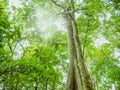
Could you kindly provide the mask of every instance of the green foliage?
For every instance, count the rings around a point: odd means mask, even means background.
[[[25,88],[31,89],[34,88],[33,82],[34,83],[36,83],[38,88],[39,90],[39,88],[44,90],[47,82],[47,85],[50,85],[50,90],[54,90],[52,88],[56,89],[58,84],[59,85],[61,78],[61,71],[59,69],[55,68],[58,63],[59,63],[56,56],[55,57],[54,49],[46,45],[41,45],[36,47],[30,47],[26,49],[26,53],[24,57],[19,60],[15,61],[12,60],[6,63],[0,64],[2,65],[0,66],[5,68],[1,68],[0,71],[1,72],[0,75],[2,79],[1,80],[5,86],[4,88],[8,89],[12,88],[16,88],[16,85],[17,83],[19,86],[17,88],[22,89],[23,87],[21,86],[25,86]],[[26,86],[26,82],[27,84],[28,82],[28,86]],[[52,81],[56,81],[57,82],[52,82]],[[10,78],[7,78],[8,77]],[[40,88],[41,87],[43,88]]]
[[[39,90],[65,90],[65,83],[64,81],[66,77],[66,73],[68,70],[67,53],[68,55],[67,46],[67,42],[66,31],[58,30],[57,26],[53,25],[47,28],[47,25],[53,23],[62,17],[56,15],[62,15],[57,13],[64,11],[53,4],[50,0],[26,0],[22,2],[23,8],[18,8],[14,6],[10,7],[13,11],[8,11],[8,2],[5,0],[0,0],[0,85],[2,85],[2,88],[6,90],[33,90],[36,88]],[[120,90],[120,71],[119,62],[120,64],[119,58],[120,56],[115,57],[115,50],[120,48],[120,32],[119,27],[120,29],[119,7],[120,3],[119,0],[84,0],[80,3],[75,2],[75,9],[86,8],[75,13],[80,14],[76,19],[79,31],[79,35],[82,47],[84,54],[85,60],[94,84],[97,90],[107,90],[111,88],[112,84],[115,84],[116,90]],[[99,34],[100,35],[104,36],[109,43],[103,44],[99,47],[95,47],[95,41]],[[54,20],[51,22],[46,22],[42,21],[46,26],[47,30],[41,30],[42,25],[38,25],[39,18],[37,18],[42,16],[46,16],[45,20],[51,18]],[[36,12],[41,9],[43,15],[39,16],[35,16]],[[64,0],[63,2],[55,0],[61,5],[65,6]],[[30,45],[26,45],[26,43],[21,43],[26,39]],[[11,12],[15,12],[13,16]],[[11,14],[12,15],[12,19],[10,19]],[[15,56],[18,59],[14,59]],[[64,22],[63,20],[63,24],[65,24]],[[49,34],[48,36],[47,38],[47,34]],[[20,53],[20,55],[16,54]]]

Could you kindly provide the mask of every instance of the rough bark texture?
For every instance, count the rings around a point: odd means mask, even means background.
[[[77,82],[75,76],[75,68],[74,61],[76,60],[75,47],[73,36],[73,33],[71,20],[69,16],[67,14],[66,17],[66,21],[68,32],[67,30],[68,44],[69,56],[70,62],[70,66],[69,73],[68,77],[66,90],[77,90]]]
[[[70,13],[72,9],[73,11],[74,9],[74,0],[66,0],[66,7],[67,7],[65,12],[67,12],[66,15],[67,26],[68,32],[67,30],[68,36],[68,45],[69,53],[70,65],[70,69],[67,83],[67,87],[66,90],[83,90],[82,79],[84,82],[84,84],[87,90],[94,90],[93,87],[92,82],[86,67],[84,61],[83,52],[82,54],[81,47],[78,35],[78,31],[77,24],[75,20],[74,12]],[[82,73],[82,78],[81,76]]]
[[[77,25],[75,20],[74,15],[72,15],[73,19],[72,17],[73,21],[72,19],[73,23],[73,24],[74,38],[75,43],[77,54],[77,59],[81,67],[81,70],[84,82],[85,85],[87,90],[94,90],[93,87],[91,79],[85,65],[83,55],[81,48],[80,41],[79,42],[78,32]]]
[[[75,47],[75,43],[73,37],[73,30],[71,18],[69,15],[69,13],[66,13],[65,16],[66,16],[65,19],[66,19],[67,31],[68,45],[69,55],[70,63],[70,67],[68,77],[66,90],[83,90],[82,87],[81,81],[83,81],[81,79],[80,68],[78,68],[77,56]],[[66,2],[67,8],[65,12],[69,12],[69,2],[68,1]]]
[[[85,85],[87,90],[94,90],[93,87],[93,85],[90,77],[86,67],[84,61],[83,53],[82,52],[79,38],[78,33],[77,22],[76,24],[74,13],[71,14],[72,21],[73,31],[74,35],[73,35],[75,43],[76,50],[77,54],[77,59],[80,65],[81,70],[84,82]],[[74,0],[72,0],[72,9],[74,9]]]

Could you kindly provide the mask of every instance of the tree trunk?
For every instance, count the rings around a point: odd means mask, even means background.
[[[85,85],[87,90],[94,90],[93,87],[91,79],[85,65],[83,55],[81,48],[81,47],[78,35],[78,31],[77,26],[74,15],[72,15],[72,20],[73,18],[72,22],[73,20],[73,28],[74,34],[74,38],[76,49],[77,55],[77,59],[80,65],[81,70],[84,82]]]
[[[35,83],[34,90],[38,90],[37,77],[34,81]]]
[[[77,82],[75,76],[75,64],[74,66],[75,62],[74,61],[76,60],[76,56],[75,52],[76,54],[75,50],[75,46],[74,42],[73,35],[72,25],[70,17],[66,14],[66,20],[67,24],[66,22],[67,26],[67,31],[68,29],[67,33],[68,43],[69,57],[70,61],[70,65],[69,68],[70,66],[68,77],[66,90],[77,90]]]
[[[67,89],[65,90],[83,90],[83,88],[81,88],[82,86],[79,89],[78,86],[81,85],[83,84],[79,82],[81,81],[82,83],[81,79],[83,78],[83,80],[87,90],[94,90],[93,87],[91,79],[85,65],[84,60],[83,54],[81,50],[81,47],[78,35],[78,31],[77,24],[75,20],[74,12],[70,13],[72,11],[74,11],[74,0],[66,0],[66,8],[67,6],[65,13],[66,11],[67,30],[68,28],[67,34],[68,32],[68,45],[69,53],[70,65],[70,69],[67,84],[68,82],[67,87]],[[82,78],[80,78],[80,74],[82,73]],[[79,72],[80,70],[79,76],[77,72]],[[78,64],[78,68],[77,66]],[[81,80],[78,80],[79,79]]]
[[[18,81],[19,83],[18,78],[19,80],[18,76],[16,79],[16,83],[15,90],[18,90]]]
[[[78,68],[77,56],[76,55],[75,43],[73,37],[73,30],[71,18],[69,15],[69,13],[65,13],[66,24],[67,26],[67,31],[68,45],[69,55],[70,63],[70,67],[68,76],[66,90],[84,90],[82,89],[82,85],[81,80],[82,82],[81,77],[80,68]],[[69,12],[69,1],[67,0],[66,2],[67,8],[65,12]]]
[[[73,32],[73,36],[75,44],[77,56],[78,63],[80,64],[81,72],[82,72],[83,80],[87,90],[94,90],[93,87],[92,82],[86,67],[84,61],[83,53],[82,52],[79,38],[78,34],[78,30],[77,25],[74,14],[74,13],[75,12],[71,13],[70,14],[72,20]],[[71,3],[72,7],[71,5],[72,10],[74,10],[74,0],[71,0],[72,4]]]

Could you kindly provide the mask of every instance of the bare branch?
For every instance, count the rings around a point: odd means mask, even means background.
[[[51,0],[55,5],[63,9],[66,9],[61,5],[56,2],[57,1]]]
[[[65,10],[61,12],[54,14],[57,15],[62,15],[66,14],[73,13],[83,10],[86,10],[88,8],[78,8],[76,9],[67,11]]]

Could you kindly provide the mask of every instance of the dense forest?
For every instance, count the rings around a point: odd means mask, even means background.
[[[120,90],[120,0],[0,0],[0,90]]]

